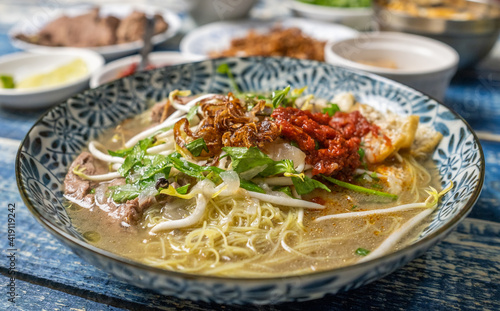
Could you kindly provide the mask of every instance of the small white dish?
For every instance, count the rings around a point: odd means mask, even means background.
[[[34,44],[26,42],[15,37],[18,34],[33,35],[37,33],[49,22],[63,15],[72,16],[76,16],[84,14],[96,6],[94,5],[81,5],[67,9],[50,11],[50,13],[42,15],[43,20],[32,20],[32,18],[27,18],[12,27],[9,32],[9,37],[12,45],[22,50],[45,49],[52,51],[62,48],[60,47],[52,47]],[[152,43],[156,45],[164,42],[177,34],[181,26],[181,22],[178,15],[168,10],[152,6],[133,4],[104,4],[99,6],[101,16],[107,16],[112,15],[121,19],[125,18],[135,10],[151,14],[160,14],[168,24],[168,29],[164,32],[156,35],[152,37]],[[105,46],[93,47],[87,48],[102,55],[106,60],[110,60],[114,59],[137,52],[142,46],[142,41],[137,41]]]
[[[356,38],[327,43],[325,47],[325,60],[329,63],[361,70],[377,74],[411,86],[439,100],[443,99],[447,88],[458,67],[459,55],[454,49],[447,45],[435,40],[420,36],[402,33],[390,32],[362,33]],[[377,63],[386,67],[379,67]],[[392,68],[385,68],[390,64]]]
[[[24,78],[37,74],[49,72],[78,58],[82,59],[85,63],[87,68],[87,72],[84,76],[69,82],[55,86],[24,89],[8,89],[0,88],[0,106],[19,109],[46,107],[53,104],[61,102],[71,96],[87,88],[91,74],[102,67],[104,63],[104,58],[97,53],[89,50],[70,48],[60,48],[60,49],[49,52],[35,50],[31,52],[20,52],[0,57],[0,74],[13,76],[14,80],[18,81]]]
[[[90,80],[90,87],[93,88],[120,78],[120,74],[129,69],[132,65],[140,62],[141,56],[139,55],[134,55],[116,60],[107,64],[93,74]],[[149,63],[155,67],[160,67],[203,60],[206,57],[184,55],[178,52],[154,52],[149,54]]]
[[[182,40],[180,44],[180,51],[187,55],[208,56],[210,52],[219,52],[229,48],[232,39],[246,36],[249,30],[254,29],[260,32],[268,32],[273,26],[280,25],[284,28],[296,27],[302,30],[303,33],[316,39],[325,41],[329,40],[336,41],[355,37],[359,32],[346,26],[334,24],[319,22],[298,18],[289,18],[281,21],[264,21],[252,20],[224,22],[216,22],[197,28],[186,35]]]
[[[220,21],[229,20],[244,19],[249,13],[258,0],[247,0],[243,1],[227,0],[217,0],[213,1],[201,0],[183,0],[187,4],[188,12],[193,18],[197,25],[202,25],[213,22]]]
[[[285,3],[296,15],[307,18],[319,21],[339,23],[360,30],[365,30],[371,28],[372,17],[374,13],[372,7],[351,8],[335,7],[320,5],[310,4],[294,0],[287,0]]]

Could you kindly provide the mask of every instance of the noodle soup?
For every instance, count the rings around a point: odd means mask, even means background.
[[[417,116],[399,116],[389,112],[380,112],[357,102],[352,94],[341,94],[330,102],[301,94],[302,90],[288,88],[270,94],[208,94],[191,97],[188,91],[173,91],[166,102],[157,104],[148,112],[124,123],[89,145],[89,150],[75,159],[65,179],[65,193],[72,222],[93,245],[154,267],[190,273],[238,277],[268,277],[300,274],[354,264],[394,251],[410,243],[427,224],[428,218],[447,189],[440,192],[431,187],[438,184],[439,178],[427,156],[441,140],[441,134],[420,124]]]

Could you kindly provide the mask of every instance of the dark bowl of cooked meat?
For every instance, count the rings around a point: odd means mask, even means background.
[[[477,136],[460,116],[430,97],[399,83],[371,74],[314,61],[285,58],[248,57],[215,59],[140,72],[84,92],[51,109],[37,121],[20,146],[16,162],[16,176],[22,198],[33,215],[47,230],[81,257],[114,276],[137,286],[180,298],[228,304],[267,304],[315,299],[356,288],[385,276],[422,254],[445,237],[470,211],[479,196],[484,178],[484,156]]]
[[[144,32],[147,16],[154,16],[155,26],[152,40],[153,44],[159,44],[174,36],[180,28],[180,20],[177,15],[167,10],[150,6],[138,5],[120,5],[106,4],[98,7],[90,6],[79,6],[62,10],[55,10],[41,21],[22,20],[9,31],[9,36],[13,45],[18,48],[26,50],[39,49],[56,49],[60,47],[73,47],[90,49],[102,55],[107,59],[112,59],[132,53],[140,49],[142,37]]]

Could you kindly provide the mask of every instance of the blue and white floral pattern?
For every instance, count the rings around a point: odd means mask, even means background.
[[[484,176],[484,157],[478,141],[468,126],[454,113],[434,100],[410,88],[380,77],[333,66],[318,62],[283,58],[269,58],[256,57],[209,60],[197,63],[180,65],[139,73],[85,92],[52,109],[39,120],[27,135],[19,152],[16,165],[18,181],[23,198],[36,217],[60,239],[89,262],[130,283],[176,297],[220,303],[263,304],[305,300],[319,298],[326,294],[349,290],[378,279],[407,263],[444,237],[469,211],[479,195]],[[69,165],[90,140],[100,135],[104,130],[115,126],[123,120],[145,110],[155,102],[164,99],[173,89],[190,89],[195,93],[213,92],[217,93],[230,91],[230,80],[216,71],[221,63],[228,63],[241,90],[256,91],[270,91],[282,88],[289,84],[296,89],[308,85],[306,92],[328,99],[341,92],[353,92],[360,101],[382,109],[387,109],[404,114],[416,114],[421,116],[421,122],[430,125],[442,133],[444,137],[432,157],[440,172],[442,186],[453,182],[455,186],[442,200],[429,225],[414,244],[402,250],[368,262],[344,268],[300,276],[275,279],[227,279],[189,275],[156,269],[127,260],[85,244],[77,230],[73,227],[63,204],[63,181]]]

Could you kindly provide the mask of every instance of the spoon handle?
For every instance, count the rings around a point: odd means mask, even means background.
[[[155,21],[154,17],[147,16],[143,38],[143,44],[144,44],[141,50],[140,49],[141,60],[139,65],[137,69],[137,71],[141,71],[143,70],[148,66],[149,62],[148,56],[149,54],[152,50],[152,44],[151,39],[154,33]]]

